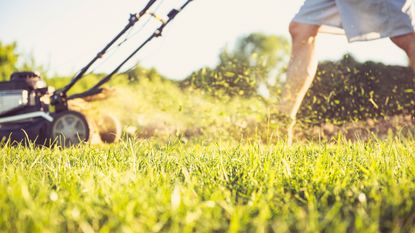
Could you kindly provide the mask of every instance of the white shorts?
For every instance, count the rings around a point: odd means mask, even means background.
[[[359,41],[364,41],[378,39],[388,37],[393,37],[408,34],[414,32],[415,24],[415,17],[413,0],[306,0],[292,21],[314,25],[322,25],[320,32],[337,34],[340,33],[345,34],[350,42]]]

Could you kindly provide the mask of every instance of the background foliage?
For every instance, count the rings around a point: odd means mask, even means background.
[[[207,93],[218,97],[223,95],[251,97],[258,95],[258,89],[261,85],[265,85],[269,91],[274,92],[277,88],[276,84],[281,75],[288,56],[288,41],[282,37],[265,35],[258,33],[253,33],[238,40],[234,49],[230,51],[226,48],[220,53],[218,65],[214,68],[205,67],[193,73],[181,83],[181,87],[189,87],[203,90]]]
[[[312,86],[305,99],[299,114],[300,118],[308,122],[315,124],[320,124],[326,122],[342,123],[352,121],[381,118],[386,116],[403,115],[410,115],[415,116],[415,77],[411,69],[406,67],[383,65],[385,64],[371,62],[359,63],[351,55],[345,55],[342,60],[335,62],[327,61],[320,64],[318,70],[315,81]]]
[[[8,44],[4,44],[0,41],[0,81],[9,79],[10,75],[15,71],[16,71],[17,67],[16,65],[19,57],[16,51],[17,44],[16,43]]]

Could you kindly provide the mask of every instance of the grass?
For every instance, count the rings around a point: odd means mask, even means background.
[[[351,142],[337,135],[335,140],[308,142],[304,140],[289,149],[280,139],[278,119],[272,119],[273,105],[257,98],[249,99],[239,98],[218,100],[194,91],[182,91],[175,83],[158,80],[149,81],[143,78],[137,85],[117,85],[117,95],[109,100],[90,104],[93,111],[110,112],[120,117],[130,135],[115,145],[84,145],[69,149],[0,146],[0,232],[258,232],[415,232],[415,140],[413,136],[397,137],[389,134],[381,140],[371,136],[371,140]]]
[[[414,232],[415,225],[415,140],[399,140],[391,138],[385,141],[358,142],[352,143],[344,141],[333,144],[300,144],[288,149],[284,144],[270,145],[253,142],[223,142],[207,143],[196,141],[184,143],[180,140],[171,139],[166,143],[161,143],[156,140],[127,140],[115,145],[92,146],[84,145],[77,148],[63,150],[38,148],[4,147],[0,149],[0,230],[6,232],[234,232],[382,232]]]

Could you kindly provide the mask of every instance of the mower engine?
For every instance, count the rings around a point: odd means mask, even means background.
[[[9,139],[13,141],[22,141],[26,139],[44,141],[47,137],[46,133],[47,123],[53,121],[53,119],[49,113],[49,105],[46,97],[50,91],[38,74],[31,72],[16,72],[11,75],[10,81],[0,82],[0,139]]]
[[[41,98],[48,93],[48,89],[45,82],[36,74],[32,72],[19,72],[12,74],[10,81],[4,82],[0,82],[0,116],[4,116],[8,114],[8,113],[17,112],[22,109],[29,107],[35,108],[41,111],[43,109],[47,108],[46,104],[42,103]]]

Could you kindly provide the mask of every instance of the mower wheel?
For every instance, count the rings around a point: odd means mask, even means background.
[[[114,143],[120,140],[122,128],[121,124],[118,118],[111,114],[107,113],[103,114],[97,122],[98,129],[100,137],[102,142],[107,143],[109,144]]]
[[[73,111],[65,111],[55,116],[53,121],[50,126],[49,133],[52,144],[63,147],[68,147],[80,144],[80,143],[88,141],[90,138],[90,134],[91,130],[87,120],[81,113]]]

